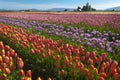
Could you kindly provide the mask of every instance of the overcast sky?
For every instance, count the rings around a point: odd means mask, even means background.
[[[13,10],[20,9],[30,9],[32,8],[44,10],[44,9],[57,8],[76,8],[78,6],[82,6],[86,4],[88,2],[90,3],[93,8],[100,9],[104,9],[113,7],[120,6],[120,0],[0,0],[0,9],[15,9]]]

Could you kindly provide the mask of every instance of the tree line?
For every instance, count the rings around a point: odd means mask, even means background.
[[[91,7],[91,6],[87,1],[86,5],[83,5],[83,7],[78,6],[76,10],[75,8],[74,11],[96,11],[96,9]],[[67,11],[67,9],[63,10],[66,11]]]

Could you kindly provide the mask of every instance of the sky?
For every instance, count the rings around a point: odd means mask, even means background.
[[[0,9],[16,10],[23,9],[31,9],[33,8],[43,10],[54,8],[75,8],[76,10],[77,6],[83,7],[81,6],[85,5],[88,1],[89,3],[92,7],[97,9],[100,10],[104,10],[104,9],[113,7],[120,6],[120,0],[0,0]]]

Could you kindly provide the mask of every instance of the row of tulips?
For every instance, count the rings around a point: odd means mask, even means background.
[[[11,46],[6,45],[5,46],[1,40],[0,43],[0,80],[31,80],[31,70],[28,70],[25,75],[25,71],[23,69],[24,63],[22,59],[23,58],[18,57],[17,53],[11,48],[9,47]]]
[[[51,24],[41,23],[37,21],[32,21],[20,19],[9,18],[5,17],[1,17],[0,22],[2,22],[10,25],[19,26],[23,28],[29,28],[33,30],[35,32],[39,31],[38,32],[40,33],[45,32],[45,33],[50,35],[53,36],[55,35],[56,36],[62,37],[60,36],[67,38],[67,39],[73,41],[71,42],[76,42],[83,45],[84,46],[88,46],[94,48],[98,50],[103,50],[110,53],[118,53],[120,49],[119,50],[120,44],[120,36],[119,32],[118,34],[113,33],[109,31],[106,31],[100,32],[96,30],[92,30],[92,31],[89,30],[85,31],[83,27],[81,28],[73,28],[72,26],[64,27],[62,26],[64,25],[60,25],[58,26],[54,24],[54,25]]]
[[[31,65],[37,62],[37,64],[33,65],[33,68],[35,68],[32,70],[34,73],[34,70],[35,69],[36,69],[39,70],[35,72],[39,72],[38,74],[43,74],[39,71],[48,72],[51,71],[50,74],[47,75],[47,77],[50,77],[54,79],[64,80],[67,79],[72,79],[76,80],[80,79],[94,80],[119,80],[120,78],[120,69],[119,65],[117,61],[110,59],[112,58],[107,58],[105,53],[102,53],[98,55],[94,51],[90,52],[85,52],[82,46],[81,47],[77,47],[76,45],[73,46],[69,44],[63,44],[61,40],[54,41],[50,39],[45,39],[45,37],[36,35],[37,34],[33,34],[26,32],[22,29],[21,28],[17,29],[10,26],[8,26],[1,24],[0,31],[0,33],[4,38],[9,39],[12,44],[15,44],[15,42],[20,45],[21,48],[26,48],[30,50],[31,51],[26,54],[22,53],[21,55],[23,56],[30,55],[26,57],[24,57],[29,59],[35,58],[33,62]],[[44,69],[40,70],[41,68],[42,67],[37,67],[44,63]],[[31,58],[29,58],[30,56],[31,55],[32,55]],[[53,75],[55,76],[53,78],[52,74]],[[34,76],[34,74],[33,74],[33,78]],[[43,77],[40,75],[39,75],[39,76]],[[36,67],[34,66],[37,65]],[[45,71],[48,70],[50,71]],[[51,73],[52,75],[50,75]]]
[[[23,13],[19,14],[13,13],[11,14],[0,14],[0,16],[10,17],[23,19],[32,20],[48,21],[49,22],[65,23],[70,24],[77,24],[81,22],[82,22],[87,25],[95,26],[99,26],[108,25],[114,28],[119,28],[120,24],[119,22],[120,18],[120,15],[118,14],[88,14],[90,13],[86,14],[88,13],[84,14],[41,14],[31,13],[33,14],[27,13]]]

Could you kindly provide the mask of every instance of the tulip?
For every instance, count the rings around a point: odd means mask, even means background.
[[[46,58],[46,54],[44,52],[42,55],[42,58]]]
[[[84,70],[84,73],[87,77],[89,75],[89,71],[86,67]]]
[[[96,68],[94,68],[93,72],[96,76],[98,73],[98,69]]]
[[[90,69],[93,70],[94,70],[94,65],[90,65]]]
[[[60,69],[60,64],[58,62],[56,65],[56,69]]]
[[[91,65],[93,64],[93,61],[90,57],[87,61],[87,64],[88,62],[90,66]]]
[[[81,58],[81,62],[82,60],[84,63],[85,59],[85,56],[82,56]]]
[[[48,80],[52,80],[49,76]]]
[[[26,73],[27,78],[28,77],[31,77],[31,70],[28,70]]]
[[[0,41],[0,49],[4,49],[4,46],[2,41]]]
[[[35,50],[33,49],[31,49],[30,53],[33,54],[35,54]]]
[[[105,80],[103,77],[99,77],[98,80]]]
[[[102,53],[101,56],[103,60],[106,58],[106,53]]]
[[[2,60],[3,62],[1,55],[0,57],[0,63],[2,63]]]
[[[1,76],[0,74],[0,80],[6,80],[7,75],[6,74],[2,74]]]
[[[116,72],[116,73],[113,74],[115,80],[119,80],[120,78],[120,74]]]
[[[86,54],[86,58],[89,58],[90,54],[88,51]]]
[[[100,77],[104,78],[105,80],[106,76],[106,73],[102,72],[101,74],[100,72]]]
[[[60,75],[63,76],[65,72],[64,72],[63,68],[60,72]]]
[[[72,75],[76,74],[75,73],[74,70],[71,70],[70,73]]]
[[[22,68],[19,72],[19,74],[21,77],[25,75],[25,74],[23,70]]]
[[[94,52],[90,52],[90,56],[92,57],[95,56],[95,52],[93,51]]]
[[[7,73],[9,76],[10,72],[10,69],[9,68],[5,68],[6,75]]]
[[[57,55],[56,58],[57,63],[60,59],[60,55]]]
[[[84,50],[82,46],[81,46],[79,50],[80,54],[84,54]]]
[[[100,68],[100,73],[104,72],[105,68],[103,67]]]
[[[80,72],[82,72],[83,71],[84,67],[83,63],[80,63]]]
[[[42,80],[39,76],[37,79],[38,80]]]

